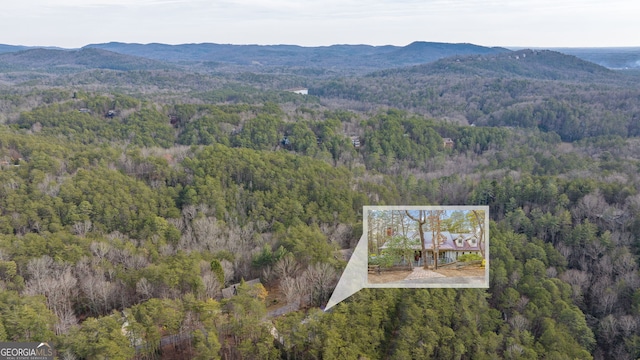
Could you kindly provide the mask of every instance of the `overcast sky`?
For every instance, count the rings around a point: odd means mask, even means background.
[[[464,42],[487,46],[540,47],[575,47],[640,46],[640,1],[635,0],[270,0],[18,0],[3,2],[0,14],[0,43],[13,45],[79,47],[92,43],[116,41],[134,43],[148,43],[155,42],[171,44],[208,42],[238,44],[288,44],[315,46],[336,44],[405,45],[415,41]]]

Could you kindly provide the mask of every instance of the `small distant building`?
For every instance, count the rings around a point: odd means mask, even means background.
[[[302,95],[308,95],[308,88],[294,88],[287,90],[287,91]]]
[[[21,162],[25,161],[20,157],[21,158],[11,159],[11,161],[5,160],[0,160],[0,169],[3,169],[8,168],[12,166],[19,167]]]
[[[84,113],[92,113],[90,112],[92,111],[87,108],[83,108],[79,109],[79,112]]]
[[[445,149],[450,149],[454,147],[454,141],[450,138],[443,138],[443,145]]]
[[[290,139],[286,136],[281,140],[280,144],[286,148],[290,148],[291,143]]]
[[[242,283],[237,283],[221,290],[221,294],[223,298],[227,299],[237,295],[237,288]],[[247,281],[244,283],[250,285],[261,284],[261,282],[259,278],[258,278]]]
[[[360,140],[358,136],[351,136],[351,140],[353,145],[355,148],[359,148],[361,145]]]
[[[24,160],[19,152],[13,149],[9,149],[9,156],[2,159],[2,166],[5,167],[11,165],[16,166],[20,166],[20,163],[24,161]]]

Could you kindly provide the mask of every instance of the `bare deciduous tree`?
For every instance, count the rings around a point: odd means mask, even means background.
[[[291,278],[295,278],[300,270],[300,266],[293,255],[289,254],[280,259],[274,266],[273,270],[278,278],[284,278],[288,277]]]
[[[225,279],[224,280],[226,284],[230,283],[235,277],[235,272],[233,264],[229,261],[225,259],[224,259],[220,261],[221,266],[222,266]]]
[[[618,275],[624,274],[637,271],[637,265],[634,257],[631,253],[626,246],[622,247],[619,247],[616,249],[617,255],[613,264],[613,271]]]
[[[31,259],[27,264],[27,273],[31,281],[35,282],[36,289],[42,289],[51,270],[53,266],[53,259],[46,255],[40,258]]]
[[[424,269],[428,269],[428,265],[426,255],[425,241],[424,232],[424,225],[428,222],[424,210],[419,210],[417,218],[413,216],[406,210],[406,215],[411,219],[417,222],[420,238],[422,254],[423,264]],[[435,239],[435,236],[432,238]]]
[[[592,307],[597,314],[604,315],[611,314],[618,300],[618,292],[613,287],[612,279],[608,277],[600,277],[595,282],[590,289],[591,298],[596,300],[592,302]]]
[[[572,285],[577,286],[583,292],[587,290],[590,283],[590,275],[588,272],[575,269],[570,269],[561,274],[560,279]]]
[[[526,306],[529,302],[530,301],[528,297],[524,296],[521,296],[515,307],[516,310],[521,313],[525,311]]]
[[[515,331],[516,330],[521,331],[528,330],[529,325],[529,321],[523,316],[518,313],[517,313],[509,319],[509,323]]]
[[[143,301],[146,300],[150,299],[153,295],[153,286],[146,278],[142,277],[136,284],[136,293]]]
[[[55,326],[56,333],[61,334],[66,333],[77,321],[73,309],[74,303],[78,295],[77,284],[77,280],[72,273],[71,268],[68,264],[56,264],[50,257],[46,256],[41,258],[30,260],[27,266],[29,277],[25,287],[25,294],[36,295],[34,294],[44,295],[47,300],[47,306],[58,317],[58,321]]]
[[[638,322],[636,318],[634,316],[630,315],[622,315],[618,320],[618,327],[622,334],[626,337],[630,336],[634,334],[637,328]]]
[[[104,270],[96,263],[92,263],[85,259],[76,264],[75,271],[79,280],[79,289],[83,298],[87,301],[87,306],[93,314],[97,315],[106,313],[113,308],[117,300],[118,290],[118,286],[111,281],[107,280],[108,276],[113,278],[114,274],[106,275]]]
[[[285,296],[286,300],[288,304],[302,305],[303,300],[308,298],[307,289],[305,285],[305,281],[304,277],[297,277],[297,278],[286,276],[280,280],[280,287]]]
[[[609,344],[613,343],[615,338],[618,334],[618,323],[616,318],[612,315],[609,315],[604,318],[600,320],[598,328],[599,328],[599,337]]]
[[[72,233],[81,237],[83,237],[92,230],[93,226],[91,220],[83,220],[85,221],[80,221],[75,223],[72,227]]]
[[[584,219],[589,219],[592,223],[601,224],[603,217],[609,206],[604,197],[601,193],[597,192],[597,193],[588,194],[583,197],[572,210],[572,215],[576,221],[581,221]]]
[[[613,264],[609,255],[605,254],[596,262],[592,268],[593,273],[597,276],[611,276],[613,272]]]
[[[90,249],[94,257],[98,258],[98,260],[102,260],[107,254],[111,248],[110,244],[106,242],[99,242],[95,241],[90,244]]]
[[[201,276],[203,283],[204,287],[204,291],[203,296],[206,298],[218,298],[223,284],[221,284],[216,276],[211,269],[210,263],[206,261],[201,261],[199,265],[200,265]]]
[[[337,275],[335,269],[326,263],[318,263],[309,267],[303,274],[307,288],[306,294],[309,294],[311,302],[317,304],[323,304],[327,301],[337,281]]]

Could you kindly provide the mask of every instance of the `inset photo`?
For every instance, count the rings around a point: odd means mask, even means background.
[[[489,288],[489,245],[488,206],[364,206],[364,231],[368,244],[367,287],[452,288]]]

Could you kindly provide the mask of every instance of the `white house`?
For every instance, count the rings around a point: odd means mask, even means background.
[[[292,92],[298,94],[304,95],[308,95],[308,89],[306,88],[293,88],[286,91]]]

